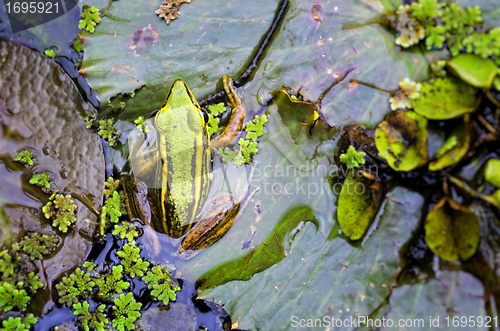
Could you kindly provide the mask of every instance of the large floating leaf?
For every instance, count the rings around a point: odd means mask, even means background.
[[[474,111],[477,105],[477,90],[469,85],[455,78],[437,78],[423,83],[420,93],[420,97],[412,102],[414,110],[421,115],[433,120],[444,120],[458,117],[470,112]]]
[[[338,203],[337,215],[339,224],[344,234],[352,240],[357,240],[362,238],[376,214],[379,205],[379,201],[381,193],[381,184],[378,178],[363,171],[352,169],[344,181]]]
[[[490,59],[485,59],[473,54],[461,54],[451,59],[447,63],[454,73],[465,82],[475,87],[489,89],[499,71],[498,66]]]
[[[467,260],[475,254],[480,240],[480,232],[479,222],[475,214],[459,204],[444,197],[428,214],[425,221],[425,240],[430,249],[441,258],[448,261],[463,260]]]
[[[487,315],[484,296],[485,292],[482,284],[477,278],[463,271],[441,271],[436,279],[432,279],[425,283],[420,283],[409,285],[403,285],[394,289],[389,298],[389,304],[384,316],[388,320],[392,320],[394,324],[393,328],[383,327],[379,330],[394,330],[400,320],[404,322],[412,323],[412,327],[407,329],[420,330],[461,330],[465,329],[476,330],[488,330],[485,319]],[[465,323],[461,316],[475,316]]]
[[[83,101],[72,81],[56,63],[44,56],[25,47],[0,38],[0,120],[2,124],[0,128],[0,204],[2,235],[0,244],[3,248],[17,241],[28,231],[34,230],[46,233],[55,233],[53,229],[40,211],[43,204],[47,202],[49,195],[28,182],[34,173],[47,173],[51,178],[51,189],[57,189],[66,193],[71,193],[99,209],[102,199],[102,192],[104,184],[104,162],[100,140],[98,136],[85,128],[85,123],[80,119],[93,108]],[[78,209],[76,227],[79,231],[70,231],[65,239],[61,249],[57,250],[56,254],[43,262],[44,272],[49,282],[53,280],[61,273],[82,263],[91,244],[91,239],[97,217],[86,208],[84,204],[75,199]],[[27,148],[35,154],[33,166],[25,167],[13,160],[18,151]]]
[[[427,145],[428,132],[427,131],[427,120],[423,117],[414,112],[398,110],[389,114],[383,122],[378,125],[375,134],[375,143],[380,156],[386,160],[391,168],[400,171],[410,171],[426,163],[428,158]]]
[[[399,251],[418,226],[423,200],[420,195],[402,188],[396,188],[390,193],[375,222],[377,228],[364,241],[360,247],[355,247],[338,235],[339,228],[333,228],[328,239],[314,228],[314,224],[308,223],[296,237],[285,259],[246,282],[238,281],[229,283],[204,292],[202,297],[222,303],[240,329],[259,330],[289,330],[293,316],[321,318],[325,316],[342,319],[369,314],[384,301],[389,292],[390,286],[395,282],[400,263]]]
[[[283,216],[270,236],[255,249],[251,251],[246,255],[237,259],[221,265],[212,270],[198,279],[197,287],[202,290],[225,284],[230,281],[237,280],[248,280],[256,273],[266,270],[286,257],[294,238],[306,222],[312,221],[318,227],[319,225],[313,214],[312,208],[305,206],[299,206],[290,210]]]
[[[470,130],[468,130],[468,123],[463,123],[456,127],[440,149],[436,153],[437,160],[433,161],[429,163],[429,170],[436,171],[454,164],[458,162],[467,152],[469,148],[470,144]]]

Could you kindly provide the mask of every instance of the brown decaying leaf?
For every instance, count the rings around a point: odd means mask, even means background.
[[[166,23],[169,24],[171,20],[173,20],[179,17],[180,16],[179,9],[181,4],[184,3],[189,3],[192,1],[190,0],[163,0],[162,4],[163,3],[155,13],[161,18],[165,18]]]

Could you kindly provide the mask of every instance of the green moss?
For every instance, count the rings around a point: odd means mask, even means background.
[[[113,293],[123,293],[121,292],[126,289],[131,285],[127,282],[123,281],[122,282],[123,268],[120,264],[120,266],[115,266],[105,275],[95,280],[98,290],[97,294],[98,298],[103,299],[110,298]]]
[[[137,118],[134,122],[139,131],[145,133],[149,133],[150,131],[149,127],[144,123],[144,119],[141,115],[141,117]]]
[[[149,266],[149,262],[143,260],[139,258],[140,254],[140,249],[136,245],[134,241],[128,243],[123,246],[123,250],[118,251],[117,255],[122,259],[120,263],[124,267],[125,273],[129,274],[131,278],[135,278],[136,275],[140,277],[144,276],[144,271],[146,271],[148,266]]]
[[[24,164],[29,165],[33,165],[33,154],[31,151],[27,150],[21,150],[14,159],[14,161],[18,161]]]
[[[21,240],[19,244],[22,251],[31,257],[31,260],[42,259],[44,255],[50,254],[57,246],[59,239],[57,236],[49,236],[45,234],[31,233],[30,235],[26,236]]]
[[[137,238],[139,234],[135,225],[129,222],[124,222],[119,225],[115,225],[114,229],[112,233],[113,235],[117,235],[122,239],[126,237],[128,241],[133,241],[136,236]]]
[[[129,330],[133,330],[135,327],[134,323],[141,315],[138,310],[141,308],[142,304],[136,302],[134,298],[132,293],[128,293],[127,295],[121,294],[119,298],[114,301],[113,312],[114,310],[115,317],[112,322],[113,327],[116,327],[120,331]]]
[[[61,283],[57,284],[56,288],[60,297],[59,302],[63,304],[70,306],[78,302],[78,296],[86,297],[92,290],[95,285],[95,282],[91,280],[91,274],[85,273],[82,269],[78,268],[68,277],[64,277]]]
[[[102,120],[99,121],[99,129],[98,133],[103,139],[107,139],[110,145],[111,146],[115,145],[116,141],[121,135],[121,133],[118,133],[117,129],[113,127],[113,123],[111,119],[106,120],[108,121]]]
[[[21,310],[25,310],[30,299],[26,291],[23,289],[24,283],[20,282],[14,285],[7,282],[0,282],[0,308],[4,311],[8,311],[13,308],[17,308]]]
[[[364,158],[366,154],[363,152],[359,152],[353,147],[355,146],[350,145],[347,151],[347,154],[344,154],[340,155],[340,160],[343,164],[344,162],[349,170],[355,167],[358,167],[359,164],[365,164],[365,162]]]
[[[142,279],[147,285],[148,283],[148,288],[152,290],[151,295],[156,298],[156,300],[162,301],[165,306],[171,301],[176,301],[176,291],[180,291],[180,287],[175,285],[172,280],[170,272],[158,265],[156,265]]]
[[[39,173],[41,174],[34,174],[32,178],[30,179],[29,183],[35,185],[37,185],[41,187],[46,189],[50,189],[50,182],[51,180],[49,176],[43,173]]]
[[[23,318],[19,317],[13,318],[15,317],[10,317],[7,319],[2,321],[2,328],[0,328],[0,331],[26,331],[30,330],[32,324],[33,325],[34,324],[39,320],[32,315],[34,314],[29,314],[29,315]]]
[[[79,316],[79,320],[83,327],[85,331],[89,331],[92,328],[98,331],[104,331],[104,326],[108,323],[108,319],[106,317],[104,310],[106,306],[104,304],[97,306],[95,310],[92,312],[89,311],[90,304],[86,301],[84,301],[83,304],[79,303],[74,304],[73,307],[75,310],[73,315]]]
[[[84,29],[93,34],[95,30],[95,26],[99,23],[101,19],[100,16],[99,11],[97,8],[86,5],[84,5],[80,17],[82,18],[79,23],[79,29]]]
[[[71,195],[64,196],[63,194],[55,193],[48,199],[50,200],[42,209],[44,214],[47,219],[53,219],[53,226],[58,227],[60,231],[66,233],[69,226],[76,222],[76,210],[77,206],[73,202]]]

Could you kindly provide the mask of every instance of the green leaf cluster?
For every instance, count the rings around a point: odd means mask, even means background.
[[[426,48],[430,50],[431,48],[443,49],[445,42],[454,57],[466,47],[467,51],[486,57],[494,55],[498,56],[499,40],[498,32],[492,30],[489,34],[476,32],[476,28],[482,21],[482,16],[480,8],[476,6],[474,7],[462,8],[456,3],[451,3],[441,2],[437,0],[420,0],[409,5],[403,5],[398,8],[397,13],[397,21],[396,28],[399,33],[395,43],[406,48],[415,45],[421,40],[425,39]]]
[[[14,159],[14,161],[18,161],[24,164],[29,165],[33,165],[33,154],[31,151],[27,150],[21,150]]]
[[[101,221],[100,226],[100,233],[103,237],[108,226],[109,222],[118,223],[120,215],[122,215],[121,210],[121,198],[118,192],[114,191],[111,197],[106,199],[105,204],[102,208],[100,218]]]
[[[95,32],[95,26],[99,23],[101,19],[100,16],[99,11],[97,8],[90,6],[84,5],[80,17],[82,18],[79,23],[79,29],[84,29],[91,33]]]
[[[134,241],[128,243],[123,246],[123,250],[118,251],[117,254],[122,259],[120,263],[124,268],[125,272],[130,275],[131,278],[135,278],[136,275],[142,277],[147,269],[149,262],[143,261],[140,257],[140,249],[136,245]]]
[[[342,154],[340,157],[340,162],[345,163],[348,169],[351,169],[359,166],[359,164],[365,164],[365,159],[363,158],[367,155],[363,152],[360,152],[356,151],[355,147],[351,145],[350,145],[348,149],[346,154]]]
[[[129,222],[123,222],[120,224],[115,225],[114,229],[112,233],[113,235],[117,235],[122,239],[126,237],[128,241],[133,241],[136,236],[137,238],[139,234],[135,225]]]
[[[50,178],[47,174],[43,173],[39,173],[41,174],[34,174],[32,178],[30,179],[29,183],[35,185],[37,185],[41,187],[46,189],[50,189]]]
[[[70,306],[78,302],[78,296],[86,297],[92,290],[96,284],[91,278],[90,274],[85,273],[82,269],[78,268],[68,277],[63,277],[62,282],[56,285],[60,298],[59,302],[63,304]]]
[[[2,278],[10,276],[14,271],[18,264],[20,260],[20,257],[16,254],[18,253],[9,253],[8,249],[0,252],[0,272],[2,272]]]
[[[13,308],[17,308],[22,310],[26,309],[27,305],[30,300],[30,298],[27,293],[23,288],[24,284],[23,281],[13,285],[8,282],[0,282],[0,307],[4,311],[8,311]]]
[[[19,244],[21,250],[25,253],[30,256],[31,260],[42,259],[44,254],[45,256],[55,250],[60,239],[56,235],[51,236],[44,234],[35,233],[31,233],[22,239]]]
[[[71,195],[64,195],[59,193],[55,193],[48,199],[50,200],[42,209],[44,214],[47,219],[53,219],[53,224],[51,225],[58,227],[60,231],[66,233],[70,225],[77,221],[75,215],[77,206],[73,201]]]
[[[252,120],[246,123],[245,127],[246,135],[245,139],[241,138],[238,142],[240,148],[236,150],[232,150],[228,147],[219,149],[217,154],[222,157],[223,162],[229,163],[230,162],[237,166],[247,163],[251,162],[253,155],[258,152],[257,138],[261,137],[264,133],[263,128],[264,125],[267,121],[267,116],[265,115],[260,116],[256,115]]]
[[[138,117],[134,122],[136,125],[137,129],[141,132],[145,133],[149,133],[150,131],[149,127],[145,124],[144,119],[142,116],[140,117]]]
[[[23,318],[19,317],[13,318],[15,317],[9,317],[9,318],[2,321],[2,328],[0,328],[0,331],[26,331],[30,330],[31,326],[31,325],[35,324],[38,320],[39,319],[35,318],[33,314],[29,314],[29,315]]]
[[[115,266],[105,275],[101,277],[96,279],[95,282],[98,288],[97,296],[102,299],[110,298],[113,293],[122,293],[123,290],[127,289],[130,285],[129,283],[122,280],[123,267],[121,265]]]
[[[96,114],[91,112],[89,113],[88,113],[86,117],[82,119],[84,120],[86,124],[86,128],[88,129],[92,127],[96,120]]]
[[[115,327],[120,331],[129,330],[133,330],[135,327],[134,323],[141,315],[139,311],[142,305],[141,303],[137,303],[134,298],[132,293],[128,293],[127,295],[121,294],[119,298],[114,301],[115,305],[114,304],[113,308],[115,315],[112,323],[113,327]]]
[[[170,301],[176,301],[176,291],[180,291],[180,287],[174,284],[173,283],[170,272],[164,269],[161,266],[157,265],[152,268],[152,270],[147,272],[147,275],[141,279],[147,284],[149,289],[152,289],[151,294],[154,297],[158,300],[163,302],[166,306]]]
[[[74,315],[79,316],[79,320],[83,327],[85,331],[89,331],[91,327],[94,328],[98,331],[104,331],[104,326],[108,323],[108,319],[106,318],[106,314],[104,310],[106,306],[104,304],[97,306],[95,310],[92,312],[89,311],[90,304],[86,301],[82,303],[77,303],[73,305],[74,310]]]
[[[99,129],[98,133],[103,139],[107,139],[110,145],[110,146],[114,146],[116,142],[116,141],[121,135],[116,128],[113,127],[113,121],[110,119],[106,120],[100,120],[99,123]]]

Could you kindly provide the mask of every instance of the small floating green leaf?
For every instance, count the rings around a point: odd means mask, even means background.
[[[419,98],[413,100],[413,109],[419,114],[433,120],[444,120],[458,117],[475,110],[477,101],[477,90],[466,83],[454,78],[449,77],[447,78],[438,78],[422,83],[422,87]]]
[[[473,54],[461,54],[448,61],[448,65],[457,76],[465,82],[475,87],[483,89],[484,88],[489,89],[491,86],[498,72],[498,66],[490,59],[485,59]]]
[[[444,144],[436,154],[437,160],[433,161],[429,163],[429,170],[436,171],[457,163],[461,159],[465,156],[469,148],[470,144],[470,137],[469,132],[465,123],[463,123],[456,128],[455,128]]]
[[[423,117],[412,111],[405,111],[399,110],[388,114],[383,122],[378,125],[375,134],[375,144],[380,156],[386,160],[391,168],[398,171],[409,171],[425,164],[428,160],[427,145],[428,134],[427,127],[427,120]]]
[[[441,258],[448,261],[467,260],[475,254],[480,240],[480,231],[479,222],[475,214],[470,211],[466,208],[452,200],[444,198],[429,212],[424,223],[425,230],[425,241],[431,250],[433,252]]]
[[[498,188],[500,188],[500,160],[496,159],[489,159],[487,163],[485,169],[485,177],[486,181]]]
[[[56,56],[56,55],[55,51],[51,49],[46,49],[48,50],[44,50],[46,51],[44,52],[46,56],[48,56],[50,58],[55,58]]]
[[[379,205],[381,189],[380,181],[375,176],[371,179],[369,174],[363,171],[357,170],[349,171],[348,175],[343,184],[339,199],[337,215],[339,224],[344,234],[352,240],[357,240],[363,237],[376,214]]]

